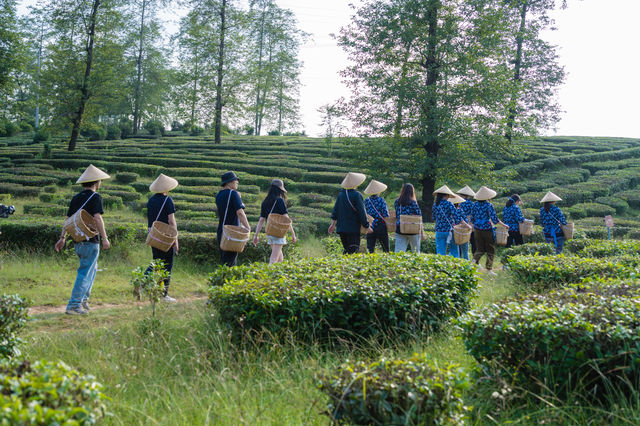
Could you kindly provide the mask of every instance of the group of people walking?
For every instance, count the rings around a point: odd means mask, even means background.
[[[395,217],[391,215],[382,194],[388,187],[383,183],[373,179],[364,190],[366,200],[357,189],[366,179],[365,174],[350,172],[345,177],[333,208],[328,233],[338,232],[345,254],[357,253],[360,249],[361,233],[365,233],[368,251],[373,253],[378,242],[385,253],[390,251],[388,230],[395,232],[395,252],[410,250],[419,254],[421,242],[426,239],[422,221],[422,212],[418,204],[413,185],[405,182],[394,204]],[[509,198],[503,211],[503,220],[499,219],[491,202],[497,193],[483,185],[476,193],[467,185],[455,193],[445,185],[435,191],[431,217],[435,222],[436,253],[469,259],[469,243],[455,244],[454,233],[460,224],[472,231],[470,240],[474,263],[478,263],[486,255],[486,270],[492,273],[495,250],[495,224],[509,229],[508,246],[523,244],[518,225],[525,220],[521,212],[522,199],[515,193]],[[55,250],[60,251],[66,243],[66,234],[71,233],[75,242],[75,250],[80,262],[72,293],[66,309],[66,314],[83,315],[89,312],[89,300],[96,273],[100,248],[107,251],[111,246],[104,226],[102,198],[98,192],[103,180],[111,178],[108,174],[90,164],[77,181],[83,188],[70,202],[64,227],[59,239],[55,244]],[[174,258],[179,248],[175,215],[176,209],[169,192],[179,186],[176,179],[161,173],[148,189],[154,194],[147,201],[148,236],[147,243],[152,246],[152,259],[162,261],[168,275],[164,282],[164,300],[168,302],[176,301],[168,293]],[[250,231],[250,226],[238,188],[239,178],[233,171],[221,175],[221,188],[215,199],[218,215],[217,239],[219,243],[226,237],[225,226],[235,226]],[[567,224],[565,217],[555,203],[562,200],[550,191],[541,201],[540,215],[546,241],[554,243],[557,253],[561,253],[564,242],[561,226]],[[258,235],[273,214],[289,219],[287,207],[287,191],[282,180],[273,179],[261,207],[260,216],[253,240],[254,245],[258,245]],[[270,264],[283,261],[283,246],[287,244],[286,234],[291,232],[292,242],[297,242],[293,223],[289,220],[283,235],[267,235],[267,241],[271,248]],[[153,233],[156,223],[167,225],[173,238],[158,245],[153,240],[161,241]],[[221,264],[235,267],[240,250],[230,251],[221,248]],[[92,227],[84,227],[83,214],[90,218]]]

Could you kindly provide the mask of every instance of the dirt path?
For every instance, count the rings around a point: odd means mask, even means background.
[[[29,308],[29,315],[37,315],[55,313],[65,314],[66,305],[60,305],[56,306],[48,305],[42,305],[40,306],[33,306]],[[103,310],[107,309],[120,308],[144,306],[150,303],[147,301],[133,301],[135,302],[120,304],[111,303],[97,304],[90,304],[91,311]],[[207,300],[206,296],[191,297],[178,298],[175,303],[186,303],[201,300]],[[160,303],[166,303],[161,301]]]

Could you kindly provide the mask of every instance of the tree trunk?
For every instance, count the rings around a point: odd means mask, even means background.
[[[279,135],[282,135],[283,129],[283,88],[284,83],[283,80],[283,72],[281,72],[280,77],[279,85],[278,102],[278,131]]]
[[[194,65],[195,73],[193,83],[193,91],[191,99],[191,125],[193,126],[195,123],[195,114],[197,99],[197,91],[199,76],[199,72],[198,53],[196,47],[196,52],[194,60]]]
[[[407,63],[409,58],[411,45],[412,44],[408,43],[406,49],[405,56],[403,64],[402,63],[401,74],[399,84],[399,90],[397,103],[396,108],[396,116],[394,126],[394,140],[398,141],[401,136],[402,123],[403,111],[405,99],[405,91],[404,86],[407,74]]]
[[[254,123],[254,134],[258,136],[260,135],[260,110],[261,98],[260,94],[261,90],[262,70],[262,59],[264,44],[264,32],[266,9],[266,3],[262,10],[261,19],[261,25],[259,35],[258,44],[259,48],[258,65],[257,74],[256,95],[256,99]]]
[[[136,136],[140,128],[140,95],[142,76],[142,58],[143,54],[144,32],[145,11],[147,0],[143,0],[142,6],[141,21],[139,36],[139,50],[137,60],[137,78],[135,87],[134,98],[133,130],[133,134]]]
[[[510,142],[512,141],[513,129],[515,122],[517,111],[517,103],[518,93],[520,89],[522,60],[522,54],[524,38],[524,34],[526,29],[526,18],[528,3],[526,0],[522,4],[520,14],[520,26],[519,31],[516,37],[516,55],[514,63],[514,75],[513,79],[514,85],[514,92],[510,101],[510,105],[507,120],[507,128],[505,134],[505,138]]]
[[[80,101],[77,112],[72,121],[73,126],[68,148],[69,151],[74,151],[75,149],[86,104],[89,98],[89,81],[93,60],[93,56],[96,22],[98,9],[101,3],[101,0],[94,0],[91,14],[89,20],[90,24],[86,49],[87,54],[85,71],[81,88],[80,89],[81,94]]]
[[[434,201],[433,193],[435,189],[436,180],[433,175],[428,175],[423,177],[421,181],[422,189],[421,212],[422,210],[423,220],[430,222],[432,221],[431,216],[432,212],[432,208]]]
[[[222,102],[222,89],[223,77],[224,55],[225,38],[226,28],[226,7],[229,0],[222,0],[222,3],[220,11],[220,32],[219,53],[217,75],[216,94],[215,113],[214,134],[215,132],[214,143],[217,144],[221,144],[221,126]]]

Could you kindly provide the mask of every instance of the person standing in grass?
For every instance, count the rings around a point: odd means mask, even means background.
[[[363,183],[366,178],[365,174],[349,172],[344,179],[341,185],[343,188],[338,195],[331,216],[332,221],[328,229],[328,233],[331,234],[336,230],[340,237],[343,248],[343,254],[353,254],[359,252],[360,246],[360,230],[361,226],[368,229],[368,232],[371,232],[367,219],[362,194],[354,189]]]
[[[453,198],[449,199],[456,209],[456,212],[461,221],[464,221],[470,228],[468,216],[465,213],[461,207],[461,204],[466,200],[457,194]],[[459,257],[469,261],[469,241],[463,244],[457,245],[460,256]],[[470,238],[473,238],[473,232],[471,234]],[[456,232],[454,229],[454,233]]]
[[[261,212],[259,221],[257,225],[253,241],[255,247],[258,243],[258,237],[263,225],[271,213],[282,215],[288,218],[288,212],[286,204],[286,190],[283,181],[279,179],[273,179],[266,198],[261,205]],[[286,237],[279,237],[268,235],[267,240],[272,249],[269,264],[279,263],[283,261],[283,246],[287,244]],[[289,230],[292,236],[292,243],[295,244],[297,240],[294,229],[291,223]]]
[[[472,188],[467,185],[462,188],[456,193],[464,199],[460,206],[466,218],[467,223],[471,223],[470,218],[472,214],[473,204],[474,204],[473,199],[475,193]],[[474,235],[473,230],[470,237],[471,249],[471,253],[474,254],[476,250]]]
[[[93,219],[98,234],[83,241],[75,243],[75,250],[80,262],[75,283],[66,310],[66,314],[73,315],[87,315],[90,308],[89,300],[98,267],[98,259],[101,245],[104,250],[108,250],[111,246],[107,236],[102,216],[104,214],[102,200],[98,191],[101,185],[102,180],[110,178],[108,174],[90,164],[76,183],[82,184],[84,189],[73,197],[68,207],[67,218],[73,216],[77,211],[84,209]],[[58,252],[64,247],[66,240],[66,232],[63,228],[62,233],[54,248]]]
[[[448,250],[451,257],[459,258],[459,253],[458,246],[454,243],[453,226],[463,221],[462,217],[451,202],[447,200],[455,195],[449,187],[445,185],[435,191],[433,194],[436,198],[432,210],[432,218],[435,222],[435,231],[436,253],[440,255],[446,255]]]
[[[380,242],[383,252],[389,252],[389,240],[387,228],[384,218],[388,218],[389,214],[386,201],[379,195],[387,189],[387,185],[376,180],[372,180],[364,191],[365,194],[370,196],[364,202],[367,214],[374,218],[371,226],[372,232],[368,233],[366,237],[367,241],[367,248],[370,253],[374,253],[375,249],[376,241]]]
[[[169,225],[177,229],[177,224],[175,218],[175,214],[176,210],[172,199],[167,193],[175,188],[179,185],[177,180],[161,173],[156,180],[150,185],[149,189],[154,195],[149,198],[147,205],[148,229],[150,230],[155,220]],[[164,281],[164,289],[163,300],[167,302],[174,302],[177,300],[168,295],[168,293],[174,259],[174,254],[178,253],[179,249],[178,238],[166,253],[156,247],[152,247],[152,255],[154,260],[163,260],[164,268],[168,273],[168,277]],[[150,265],[146,272],[147,273],[151,272],[152,267]]]
[[[540,208],[540,218],[546,243],[554,243],[556,254],[562,253],[565,240],[561,225],[567,225],[566,219],[559,207],[555,206],[555,202],[563,200],[558,196],[550,191],[549,190],[540,202],[544,205]]]
[[[503,222],[509,226],[508,236],[506,248],[510,248],[514,245],[523,245],[523,237],[520,232],[519,228],[519,224],[525,221],[520,207],[523,203],[521,197],[517,194],[512,194],[508,200],[507,200],[505,208],[503,210]]]
[[[250,230],[250,226],[248,220],[244,211],[245,207],[237,190],[239,185],[239,179],[233,171],[224,173],[221,177],[221,182],[222,190],[217,193],[216,198],[216,203],[219,220],[217,231],[217,241],[220,242],[223,232],[224,225],[243,226],[246,230]],[[228,266],[235,266],[237,263],[238,252],[225,251],[221,250],[221,263]]]
[[[471,219],[474,229],[474,234],[476,245],[476,251],[474,254],[474,263],[478,264],[484,254],[486,254],[486,269],[490,275],[497,275],[492,270],[495,252],[495,235],[493,227],[494,224],[499,224],[507,229],[509,227],[498,219],[494,208],[489,200],[493,199],[498,193],[484,186],[482,186],[478,191],[475,196],[476,201],[473,206]]]
[[[407,251],[409,244],[413,253],[420,253],[420,242],[426,240],[423,227],[418,234],[402,234],[400,224],[400,215],[413,215],[422,216],[420,208],[417,202],[413,185],[407,182],[403,186],[399,197],[395,200],[394,205],[396,213],[396,224],[395,247],[395,252],[400,252]]]

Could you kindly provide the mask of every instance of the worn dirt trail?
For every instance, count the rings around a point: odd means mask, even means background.
[[[95,311],[108,309],[119,308],[144,306],[150,303],[147,301],[133,301],[129,303],[119,304],[114,303],[92,304],[90,305],[91,311]],[[58,305],[54,306],[50,305],[43,305],[39,306],[33,306],[29,308],[29,315],[36,315],[56,313],[64,314],[66,309],[66,305]],[[193,296],[176,299],[176,303],[186,303],[201,300],[206,300],[207,296]],[[161,301],[160,301],[160,303],[166,303]]]

